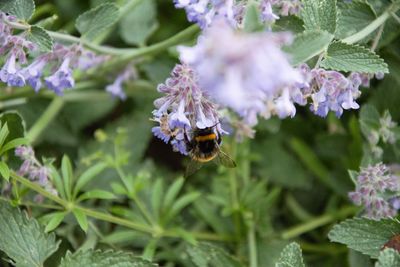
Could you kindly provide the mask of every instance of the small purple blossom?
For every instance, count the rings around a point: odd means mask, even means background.
[[[390,192],[398,193],[400,189],[400,177],[393,175],[387,166],[379,162],[378,164],[364,168],[362,168],[358,176],[355,192],[349,192],[349,197],[354,204],[360,206],[364,206],[365,210],[364,216],[376,220],[387,217],[394,217],[397,213],[398,207],[392,204],[395,204],[388,195],[387,193]]]
[[[73,87],[75,83],[72,74],[72,70],[70,67],[70,58],[66,57],[63,61],[61,65],[56,72],[55,72],[50,76],[46,78],[45,79],[46,86],[57,94],[62,95],[64,90]]]
[[[54,192],[54,189],[48,178],[50,171],[48,167],[44,166],[36,159],[35,154],[31,146],[20,146],[15,149],[15,155],[20,158],[23,162],[18,171],[18,175],[24,176],[28,176],[30,180],[36,182],[50,192]]]
[[[235,27],[237,26],[237,22],[235,18],[236,8],[235,0],[174,0],[175,8],[184,8],[186,12],[188,20],[192,22],[196,23],[203,29],[211,25],[216,18],[224,18],[231,26]]]
[[[291,100],[291,94],[296,91],[291,87],[302,84],[303,80],[300,72],[291,66],[285,53],[281,51],[281,46],[290,42],[291,35],[284,33],[271,33],[267,32],[257,33],[240,33],[235,31],[223,20],[219,20],[206,30],[194,47],[179,47],[181,61],[191,66],[198,75],[201,88],[206,92],[219,104],[232,109],[242,117],[246,123],[252,126],[256,125],[258,116],[268,118],[272,112],[277,113],[274,105],[278,104],[278,111],[281,116],[294,116],[293,106],[287,102]]]
[[[106,86],[106,91],[108,92],[115,97],[117,97],[121,99],[121,100],[125,100],[126,99],[126,95],[122,87],[123,83],[129,80],[135,79],[137,76],[136,72],[132,66],[128,66],[122,73],[118,75],[118,76],[112,84]]]
[[[5,83],[9,86],[21,87],[25,85],[25,80],[24,78],[19,72],[16,55],[14,51],[12,51],[6,61],[4,65],[0,71],[0,80]]]
[[[167,143],[170,142],[174,150],[185,155],[188,153],[185,142],[185,135],[187,139],[192,130],[196,128],[203,128],[215,126],[219,132],[224,132],[219,124],[219,118],[216,105],[209,100],[207,94],[202,91],[198,83],[198,77],[190,67],[184,64],[182,65],[176,65],[171,74],[171,77],[167,79],[165,83],[158,86],[158,91],[166,95],[154,101],[154,105],[158,108],[152,112],[154,116],[153,120],[161,125],[153,127],[152,131],[155,136]]]

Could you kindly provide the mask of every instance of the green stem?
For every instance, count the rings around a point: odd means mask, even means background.
[[[248,240],[249,254],[250,267],[258,267],[257,254],[257,248],[255,231],[255,227],[254,222],[252,217],[249,222],[248,236]]]
[[[28,132],[27,134],[27,138],[29,139],[31,143],[34,143],[40,135],[48,126],[53,120],[61,110],[64,104],[64,100],[60,97],[55,97],[50,104],[41,116],[35,123]]]
[[[368,25],[364,28],[358,32],[342,40],[344,42],[349,44],[353,44],[358,42],[365,38],[375,31],[377,29],[383,24],[385,23],[387,19],[391,17],[391,14],[395,12],[399,8],[396,6],[392,5],[383,13]]]
[[[193,35],[199,31],[198,25],[192,25],[186,29],[167,39],[161,42],[147,47],[141,48],[116,48],[105,46],[95,44],[87,40],[67,34],[51,31],[46,31],[53,39],[64,42],[71,43],[80,43],[85,47],[89,49],[99,53],[112,55],[117,56],[122,56],[122,60],[125,62],[135,58],[160,52],[171,46],[178,44],[186,40]],[[23,24],[18,22],[5,21],[7,24],[16,29],[25,30],[30,30],[31,25],[27,24]]]
[[[340,210],[333,213],[327,214],[314,218],[307,222],[301,224],[297,226],[291,228],[281,233],[281,237],[284,239],[291,239],[301,235],[315,229],[335,221],[336,220],[355,214],[360,208],[352,206],[347,206]]]

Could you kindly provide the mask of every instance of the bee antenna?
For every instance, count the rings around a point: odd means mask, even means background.
[[[217,122],[217,123],[210,127],[211,128],[213,128],[219,124],[221,123],[219,122]]]

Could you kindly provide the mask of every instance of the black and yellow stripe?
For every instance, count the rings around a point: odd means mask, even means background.
[[[195,139],[197,142],[202,142],[206,141],[215,140],[217,138],[215,133],[210,133],[212,134],[202,135],[196,136]]]

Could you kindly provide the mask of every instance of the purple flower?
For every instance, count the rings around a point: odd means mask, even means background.
[[[31,63],[31,64],[22,70],[21,69],[21,73],[28,84],[37,92],[39,91],[42,85],[41,79],[43,70],[47,63],[47,60],[43,58],[39,58]]]
[[[291,99],[292,87],[303,83],[302,74],[290,65],[287,55],[280,50],[281,46],[290,41],[291,36],[285,33],[242,33],[236,32],[223,20],[218,20],[209,28],[205,30],[204,35],[200,37],[195,47],[179,47],[181,61],[190,65],[199,77],[199,84],[217,103],[235,110],[250,125],[256,125],[258,115],[268,118],[272,112],[277,113],[274,107],[275,100],[282,96],[278,101],[280,114],[286,113],[291,116],[294,110],[283,100]],[[283,108],[290,109],[288,113]],[[287,92],[283,95],[285,87]]]
[[[0,80],[5,83],[7,83],[8,86],[21,87],[25,85],[25,81],[24,77],[20,74],[18,68],[17,70],[16,54],[13,52],[11,52],[4,65],[0,71]]]
[[[42,165],[36,158],[32,147],[28,146],[20,146],[15,149],[15,155],[19,157],[23,162],[19,169],[18,174],[22,176],[28,176],[30,180],[36,182],[50,192],[54,192],[54,188],[49,180],[49,175],[50,171],[47,167]]]
[[[387,166],[379,162],[378,164],[361,169],[357,179],[357,182],[355,191],[349,193],[349,197],[355,205],[364,205],[365,211],[364,216],[376,220],[387,217],[394,217],[397,213],[397,209],[390,200],[390,196],[389,192],[398,192],[400,189],[400,177],[393,175]]]
[[[185,142],[186,138],[190,138],[190,134],[193,129],[216,126],[218,132],[223,132],[219,123],[219,118],[216,105],[209,100],[207,95],[202,91],[198,84],[198,80],[197,76],[189,66],[185,65],[176,65],[171,74],[165,83],[158,86],[158,91],[166,95],[154,101],[154,105],[158,108],[152,112],[154,116],[153,120],[159,123],[159,126],[154,127],[152,131],[155,136],[167,143],[170,142],[174,150],[186,155],[188,153]]]
[[[235,17],[236,9],[235,0],[174,0],[175,8],[184,8],[186,12],[188,20],[192,22],[196,23],[203,29],[211,25],[217,17],[226,19],[226,21],[234,27],[238,26]]]
[[[270,0],[263,0],[260,5],[261,13],[261,17],[262,21],[264,21],[268,23],[273,23],[280,18],[280,17],[273,13],[272,6],[272,1]]]
[[[72,75],[72,71],[70,68],[70,58],[66,57],[57,71],[50,76],[46,78],[45,79],[46,86],[57,94],[62,95],[64,90],[73,87],[75,83],[73,78]]]
[[[122,84],[127,81],[131,79],[136,78],[136,73],[132,66],[128,66],[121,74],[120,73],[114,82],[115,83],[109,84],[111,85],[106,86],[106,91],[112,94],[113,96],[118,97],[122,100],[126,100],[126,95],[122,87]]]

